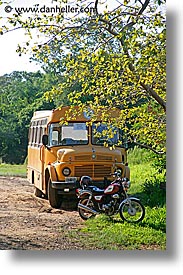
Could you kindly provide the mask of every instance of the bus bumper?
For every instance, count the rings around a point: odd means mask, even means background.
[[[58,194],[63,194],[67,195],[65,194],[71,195],[73,194],[74,196],[76,188],[80,187],[79,186],[79,182],[72,182],[74,183],[63,181],[65,182],[56,181],[52,181],[52,188],[53,188],[58,190]]]
[[[58,194],[67,195],[75,195],[76,193],[76,189],[81,186],[80,185],[78,180],[75,181],[71,181],[69,178],[68,180],[66,179],[67,180],[62,182],[60,181],[52,181],[52,188],[56,189],[58,190]],[[99,180],[101,181],[93,181],[92,185],[94,185],[100,188],[105,188],[109,185],[111,181],[109,180],[103,180],[105,181]]]

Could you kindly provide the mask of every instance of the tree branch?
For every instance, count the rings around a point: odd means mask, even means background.
[[[96,0],[95,3],[94,7],[97,15],[99,14],[98,11],[98,0]]]
[[[160,104],[163,108],[166,113],[166,104],[164,100],[148,85],[142,82],[140,82],[141,87],[153,98]],[[119,33],[115,31],[112,27],[112,22],[103,18],[99,17],[99,21],[100,21],[107,24],[109,26],[107,27],[102,26],[104,27],[102,28],[106,29],[111,35],[115,36],[115,37],[119,35]],[[130,61],[132,58],[129,53],[128,49],[126,45],[123,37],[119,39],[124,52],[127,56]],[[142,5],[142,6],[139,11],[136,15],[137,17],[143,13],[147,7],[150,2],[150,0],[145,0],[145,1],[143,4],[140,0],[140,2]],[[135,22],[134,21],[129,23],[122,28],[121,32],[124,32],[125,29],[130,28],[137,23]],[[129,62],[129,69],[133,72],[135,72],[135,70],[134,66],[132,62]],[[98,1],[96,1],[95,4],[98,3]],[[140,79],[140,77],[137,78]]]
[[[150,96],[152,96],[163,108],[166,113],[166,102],[153,90],[150,86],[145,84],[142,82],[140,82],[140,84]]]
[[[136,145],[137,145],[143,148],[148,149],[152,151],[157,154],[161,155],[166,154],[164,152],[155,150],[155,149],[148,145],[142,144],[136,141],[132,142]]]

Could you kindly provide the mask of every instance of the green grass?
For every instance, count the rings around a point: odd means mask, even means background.
[[[143,221],[137,224],[131,224],[122,221],[118,215],[115,217],[109,217],[105,215],[99,215],[93,218],[86,221],[84,227],[77,229],[73,229],[70,231],[65,231],[64,233],[67,237],[71,238],[77,242],[81,242],[83,249],[92,250],[139,250],[166,250],[166,208],[154,208],[146,207],[146,213],[145,217]]]
[[[158,229],[158,224],[156,228],[153,223],[155,213],[153,213],[148,209],[146,217],[140,224],[131,224],[121,221],[120,218],[112,219],[108,217],[103,215],[99,215],[99,216],[86,222],[86,226],[80,231],[86,234],[83,236],[82,240],[83,242],[86,238],[89,239],[89,244],[88,248],[104,249],[111,250],[123,250],[159,249],[163,250],[166,246],[166,235],[163,227],[163,230]],[[156,219],[158,219],[158,215]]]
[[[0,176],[17,176],[26,177],[26,165],[14,165],[2,163],[0,165]]]
[[[87,220],[83,228],[63,232],[68,238],[72,238],[76,242],[81,242],[83,249],[92,250],[155,250],[166,250],[166,208],[156,209],[151,209],[147,207],[146,210],[146,215],[144,219],[141,223],[137,224],[131,224],[124,222],[117,215],[115,218],[111,218],[105,215],[99,215],[94,218]]]

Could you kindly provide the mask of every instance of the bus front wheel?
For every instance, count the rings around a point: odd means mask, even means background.
[[[52,187],[52,184],[51,179],[49,179],[48,184],[48,198],[50,205],[54,208],[60,208],[62,202],[62,198],[61,195],[58,194],[57,190]]]

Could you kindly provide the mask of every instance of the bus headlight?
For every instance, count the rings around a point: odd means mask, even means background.
[[[71,172],[70,168],[66,167],[64,168],[63,168],[62,172],[64,176],[68,176],[72,173]]]

